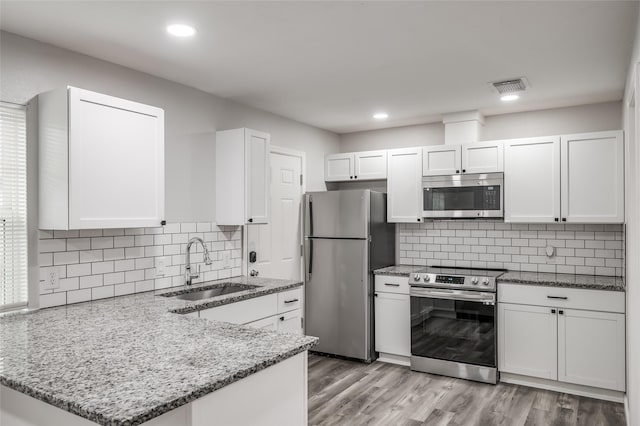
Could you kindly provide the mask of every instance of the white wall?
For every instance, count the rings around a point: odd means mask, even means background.
[[[627,244],[626,249],[627,325],[627,406],[629,413],[627,420],[628,425],[640,425],[640,140],[639,136],[640,120],[640,109],[637,104],[640,99],[640,46],[640,27],[636,33],[623,104],[626,152],[625,153],[626,191],[625,195]],[[640,22],[640,13],[637,21]]]
[[[324,154],[339,151],[339,137],[335,134],[256,109],[247,107],[189,87],[91,57],[5,32],[0,32],[0,100],[24,104],[39,93],[67,85],[71,85],[160,107],[165,109],[166,219],[173,222],[200,222],[215,221],[214,180],[214,135],[216,130],[240,127],[249,127],[270,133],[272,144],[307,152],[307,190],[324,190],[323,167]]]
[[[481,140],[491,140],[574,133],[607,130],[616,130],[622,128],[622,103],[618,101],[578,106],[498,115],[485,117],[485,124],[482,131]],[[441,122],[422,125],[401,127],[387,129],[350,133],[341,135],[341,152],[361,151],[379,149],[444,144],[444,126]]]

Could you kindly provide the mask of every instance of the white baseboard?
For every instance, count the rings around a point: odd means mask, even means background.
[[[629,405],[628,395],[625,395],[624,398],[624,407],[626,422],[627,426],[631,426],[630,412]]]
[[[508,383],[555,391],[598,399],[621,403],[625,402],[625,393],[623,392],[597,388],[560,382],[552,380],[530,377],[516,374],[504,373],[500,373],[500,382]]]
[[[380,352],[377,361],[394,364],[404,366],[410,366],[410,358],[405,356],[391,354]]]

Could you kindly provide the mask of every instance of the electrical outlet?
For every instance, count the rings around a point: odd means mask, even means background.
[[[49,272],[46,275],[43,284],[43,288],[46,289],[50,290],[57,289],[60,287],[58,274],[56,268],[51,268]]]
[[[223,264],[224,268],[231,268],[232,266],[231,257],[231,253],[227,251],[225,252],[223,252]]]
[[[168,266],[168,265],[170,261],[168,257],[158,257],[157,259],[156,257],[155,273],[156,277],[163,276],[165,276],[165,267]]]

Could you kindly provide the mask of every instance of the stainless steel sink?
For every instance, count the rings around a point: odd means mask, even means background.
[[[218,285],[214,287],[191,291],[175,296],[177,299],[193,301],[198,300],[239,292],[256,288],[259,286],[245,284],[226,283]]]

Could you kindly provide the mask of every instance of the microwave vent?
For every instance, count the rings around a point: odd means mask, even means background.
[[[513,79],[500,81],[489,83],[495,90],[499,94],[503,94],[519,92],[526,90],[528,86],[526,79],[522,78]]]

